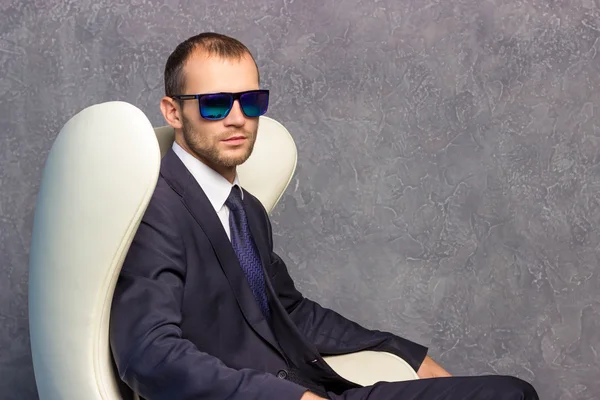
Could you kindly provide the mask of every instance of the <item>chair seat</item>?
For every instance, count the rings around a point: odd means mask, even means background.
[[[362,351],[355,353],[324,357],[325,361],[329,364],[336,373],[348,380],[362,386],[369,386],[382,381],[393,382],[413,380],[418,379],[418,376],[414,370],[406,361],[395,355],[387,352]]]

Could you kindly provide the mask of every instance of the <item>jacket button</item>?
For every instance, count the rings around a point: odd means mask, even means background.
[[[277,377],[281,379],[286,379],[288,375],[286,371],[284,370],[280,370],[279,372],[278,370]]]

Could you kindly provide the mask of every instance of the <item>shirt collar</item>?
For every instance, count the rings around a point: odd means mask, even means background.
[[[196,158],[185,150],[174,141],[172,148],[175,153],[196,180],[205,193],[216,212],[220,211],[225,203],[234,185],[240,186],[237,172],[233,184],[231,183],[217,172]],[[243,199],[243,190],[241,190],[242,196]]]

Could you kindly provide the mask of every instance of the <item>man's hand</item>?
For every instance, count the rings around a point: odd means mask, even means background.
[[[422,379],[428,378],[449,377],[452,375],[435,362],[428,356],[427,355],[416,374]]]
[[[312,393],[307,391],[301,398],[300,400],[327,400],[323,398],[316,395]]]

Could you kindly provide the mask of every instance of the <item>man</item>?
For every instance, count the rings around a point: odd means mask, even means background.
[[[538,399],[530,384],[511,377],[453,377],[427,356],[425,347],[388,333],[368,330],[305,298],[296,290],[284,263],[273,251],[271,226],[266,212],[257,199],[239,187],[235,168],[250,156],[256,139],[259,116],[267,112],[268,91],[260,89],[258,68],[248,49],[236,39],[213,33],[204,33],[189,39],[178,46],[168,59],[165,70],[166,95],[160,105],[163,116],[176,133],[175,143],[163,159],[157,186],[127,256],[114,294],[110,333],[113,354],[121,379],[145,399],[283,399],[298,400],[323,399],[425,399]],[[364,389],[340,377],[322,360],[325,355],[349,353],[368,349],[394,353],[408,362],[425,379],[407,382],[382,383]]]

